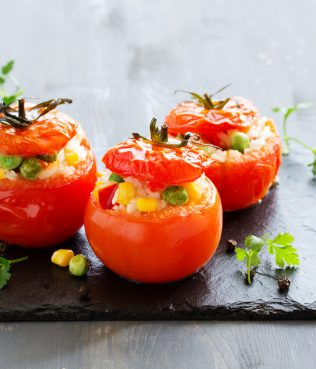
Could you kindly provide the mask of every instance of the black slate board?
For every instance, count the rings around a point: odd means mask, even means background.
[[[8,286],[0,292],[0,321],[45,320],[113,320],[200,319],[307,319],[316,318],[316,280],[315,275],[316,237],[316,183],[312,181],[309,171],[303,163],[308,158],[295,152],[291,157],[286,158],[280,173],[280,185],[272,189],[268,195],[260,205],[243,211],[225,214],[222,241],[216,254],[209,264],[192,277],[177,283],[166,285],[147,285],[135,284],[121,279],[105,268],[92,252],[82,231],[64,245],[87,255],[93,264],[87,279],[73,278],[67,271],[50,263],[51,250],[34,251],[12,248],[6,254],[10,257],[30,255],[29,261],[12,267],[13,276]],[[258,274],[252,286],[246,286],[240,274],[240,266],[231,255],[226,255],[225,248],[226,240],[233,238],[240,242],[249,234],[262,234],[268,231],[272,234],[288,230],[294,234],[301,258],[301,266],[298,270],[285,272],[293,280],[288,294],[279,294],[275,279]],[[87,301],[79,301],[78,290],[83,285],[89,287],[91,299]],[[266,261],[261,268],[266,274],[279,276]]]

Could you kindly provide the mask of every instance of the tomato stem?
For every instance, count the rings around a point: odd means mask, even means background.
[[[11,108],[10,105],[0,104],[0,112],[4,116],[0,118],[0,123],[11,126],[15,128],[21,128],[21,129],[29,127],[33,122],[37,120],[42,116],[54,109],[61,104],[72,103],[72,99],[62,98],[56,98],[41,103],[36,105],[25,111],[25,100],[23,99],[18,100],[18,111],[16,111],[16,108]]]

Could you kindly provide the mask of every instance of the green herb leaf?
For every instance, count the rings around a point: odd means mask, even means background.
[[[0,77],[0,84],[2,87],[0,90],[0,96],[3,100],[4,104],[8,105],[14,102],[17,98],[23,94],[23,91],[20,87],[19,83],[17,82],[15,78],[11,77],[10,80],[15,86],[15,91],[12,93],[8,93],[4,87],[4,86],[8,80],[8,76],[12,70],[14,66],[14,61],[12,60],[2,66],[1,71],[2,75]]]
[[[258,252],[253,252],[251,256],[250,263],[251,266],[256,267],[261,263],[261,262]]]
[[[246,251],[244,249],[240,248],[235,248],[236,258],[239,261],[243,261],[245,259],[246,255]]]
[[[28,259],[28,257],[23,257],[18,259],[10,260],[7,259],[3,257],[0,257],[0,289],[1,289],[7,284],[11,277],[10,269],[12,263],[13,264],[14,264],[22,262]]]
[[[14,61],[12,60],[10,61],[3,66],[1,70],[3,75],[6,75],[10,73],[14,66]]]
[[[257,252],[260,252],[265,243],[264,239],[261,238],[253,235],[248,235],[250,236],[247,236],[244,242],[244,244],[247,249],[251,249]]]
[[[296,266],[300,264],[299,255],[298,257],[297,249],[292,246],[294,239],[292,235],[288,233],[283,233],[285,234],[280,233],[273,239],[267,240],[268,251],[271,255],[275,255],[275,261],[278,266],[283,269],[286,265],[291,266]]]
[[[11,96],[7,96],[3,97],[3,100],[4,104],[9,105],[16,101],[16,95],[9,95]]]
[[[260,253],[263,247],[267,246],[269,254],[274,255],[276,264],[281,268],[288,266],[296,266],[300,263],[297,249],[293,247],[294,237],[289,233],[279,233],[276,237],[272,239],[267,235],[263,235],[261,238],[254,235],[250,235],[245,238],[244,244],[244,248],[236,248],[235,251],[236,259],[241,262],[246,261],[246,271],[247,283],[251,285],[254,274],[252,276],[252,268],[256,268],[261,264]]]
[[[11,273],[9,272],[11,264],[10,263],[6,258],[0,257],[0,289],[2,289],[7,283],[10,279],[11,277]]]

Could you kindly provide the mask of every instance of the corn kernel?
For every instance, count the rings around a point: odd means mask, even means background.
[[[75,166],[79,161],[79,157],[77,153],[68,149],[65,149],[65,158],[68,164],[68,165]]]
[[[153,198],[137,198],[136,203],[138,211],[145,212],[152,212],[156,210],[157,210],[158,204],[158,203],[157,199]]]
[[[126,182],[120,182],[118,188],[118,192],[117,203],[121,205],[125,205],[127,206],[132,199],[135,198],[136,192],[134,187],[132,183]]]
[[[4,179],[5,177],[5,170],[2,168],[0,168],[0,179]]]
[[[102,181],[97,181],[95,184],[95,188],[94,188],[92,193],[95,200],[98,201],[99,199],[99,191],[105,183]]]
[[[96,180],[95,187],[101,187],[104,183],[105,185],[105,182],[101,180],[98,180],[97,182]]]
[[[68,249],[59,249],[54,252],[51,258],[51,262],[61,267],[66,267],[68,266],[71,259],[74,255],[74,253],[72,250]]]
[[[189,201],[196,202],[200,202],[202,198],[202,194],[203,195],[200,187],[197,183],[193,182],[189,182],[181,185],[182,187],[186,189],[187,193],[188,193]]]

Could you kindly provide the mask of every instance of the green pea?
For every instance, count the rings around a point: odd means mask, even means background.
[[[86,275],[89,269],[89,264],[88,260],[85,256],[81,254],[78,254],[71,258],[71,259],[69,263],[69,270],[71,274],[78,277]]]
[[[41,167],[39,159],[35,158],[29,158],[24,160],[20,168],[20,174],[26,179],[35,179],[41,170]]]
[[[124,179],[120,176],[114,173],[111,173],[110,178],[109,176],[109,181],[113,181],[119,183],[125,182],[124,181]]]
[[[51,163],[57,160],[57,153],[53,153],[55,154],[50,154],[38,155],[38,158],[46,162],[47,162]]]
[[[5,169],[11,170],[19,167],[23,161],[23,158],[19,156],[8,156],[0,155],[0,167],[4,168]]]
[[[186,190],[183,187],[179,186],[168,186],[163,192],[163,200],[167,202],[169,204],[174,206],[177,205],[182,205],[188,202],[188,194]]]
[[[250,146],[250,140],[246,133],[240,132],[236,132],[231,135],[231,149],[241,151],[239,152],[244,153],[244,150]]]

